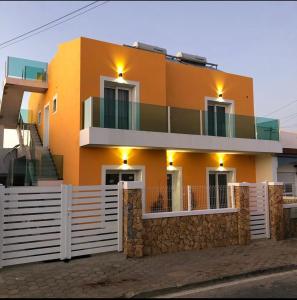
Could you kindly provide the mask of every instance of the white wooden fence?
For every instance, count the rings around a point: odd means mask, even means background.
[[[249,184],[249,196],[250,218],[250,227],[251,239],[271,238],[270,237],[269,211],[268,196],[268,182],[264,182],[258,183]]]
[[[122,182],[118,185],[108,186],[99,185],[95,186],[79,186],[63,185],[59,187],[14,187],[6,188],[0,185],[0,267],[24,263],[58,259],[64,260],[72,257],[110,251],[122,251]]]

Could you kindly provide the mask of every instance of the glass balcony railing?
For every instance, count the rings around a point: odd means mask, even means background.
[[[27,80],[36,80],[44,82],[48,81],[47,80],[47,68],[48,64],[44,62],[36,61],[25,59],[13,57],[8,57],[6,64],[6,76],[9,77],[17,78]]]
[[[159,132],[214,136],[238,138],[269,140],[279,141],[279,124],[278,120],[266,118],[225,113],[212,111],[206,111],[173,107],[169,107],[129,101],[103,99],[100,98],[91,97],[84,101],[83,128],[94,127],[122,129]]]

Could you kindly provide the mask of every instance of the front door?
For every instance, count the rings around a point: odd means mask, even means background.
[[[172,202],[173,186],[173,174],[167,174],[167,192],[168,204],[167,202],[168,211],[172,211]]]
[[[209,175],[209,208],[211,209],[226,208],[228,207],[228,194],[227,196],[228,191],[227,187],[228,181],[228,173],[226,172],[210,172]]]
[[[181,170],[176,169],[178,170],[167,170],[167,201],[168,211],[178,211],[182,210],[182,197],[181,193],[182,189],[181,182]]]
[[[44,120],[43,137],[43,147],[48,147],[49,145],[49,105],[46,105],[44,109]]]

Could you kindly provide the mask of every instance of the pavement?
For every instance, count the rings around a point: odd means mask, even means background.
[[[297,268],[297,239],[290,239],[278,242],[269,240],[254,241],[249,246],[235,246],[166,254],[151,257],[128,259],[121,253],[108,253],[82,258],[73,259],[67,263],[60,261],[27,264],[2,268],[0,272],[0,298],[12,297],[16,298],[47,298],[52,297],[71,298],[122,297],[127,298],[144,296],[145,297],[152,297],[168,289],[187,286],[198,283],[215,281],[231,276],[235,277],[254,272],[261,272],[267,269],[290,268]]]
[[[179,291],[158,297],[159,298],[249,298],[296,298],[297,294],[296,282],[297,276],[297,270],[276,273],[237,280],[230,282],[213,285],[205,287],[201,287],[194,289]]]

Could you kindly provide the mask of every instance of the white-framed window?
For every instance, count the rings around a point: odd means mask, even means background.
[[[39,127],[41,124],[41,111],[39,111],[37,115],[37,123]]]
[[[57,95],[55,95],[53,99],[52,113],[53,112],[54,114],[57,110]]]
[[[234,182],[235,176],[235,170],[229,170],[227,169],[223,171],[209,169],[207,172],[208,179],[207,177],[208,201],[208,205],[209,209],[213,209],[228,208],[230,205],[230,195],[228,187],[228,183]]]
[[[284,183],[284,196],[293,196],[293,183]]]

